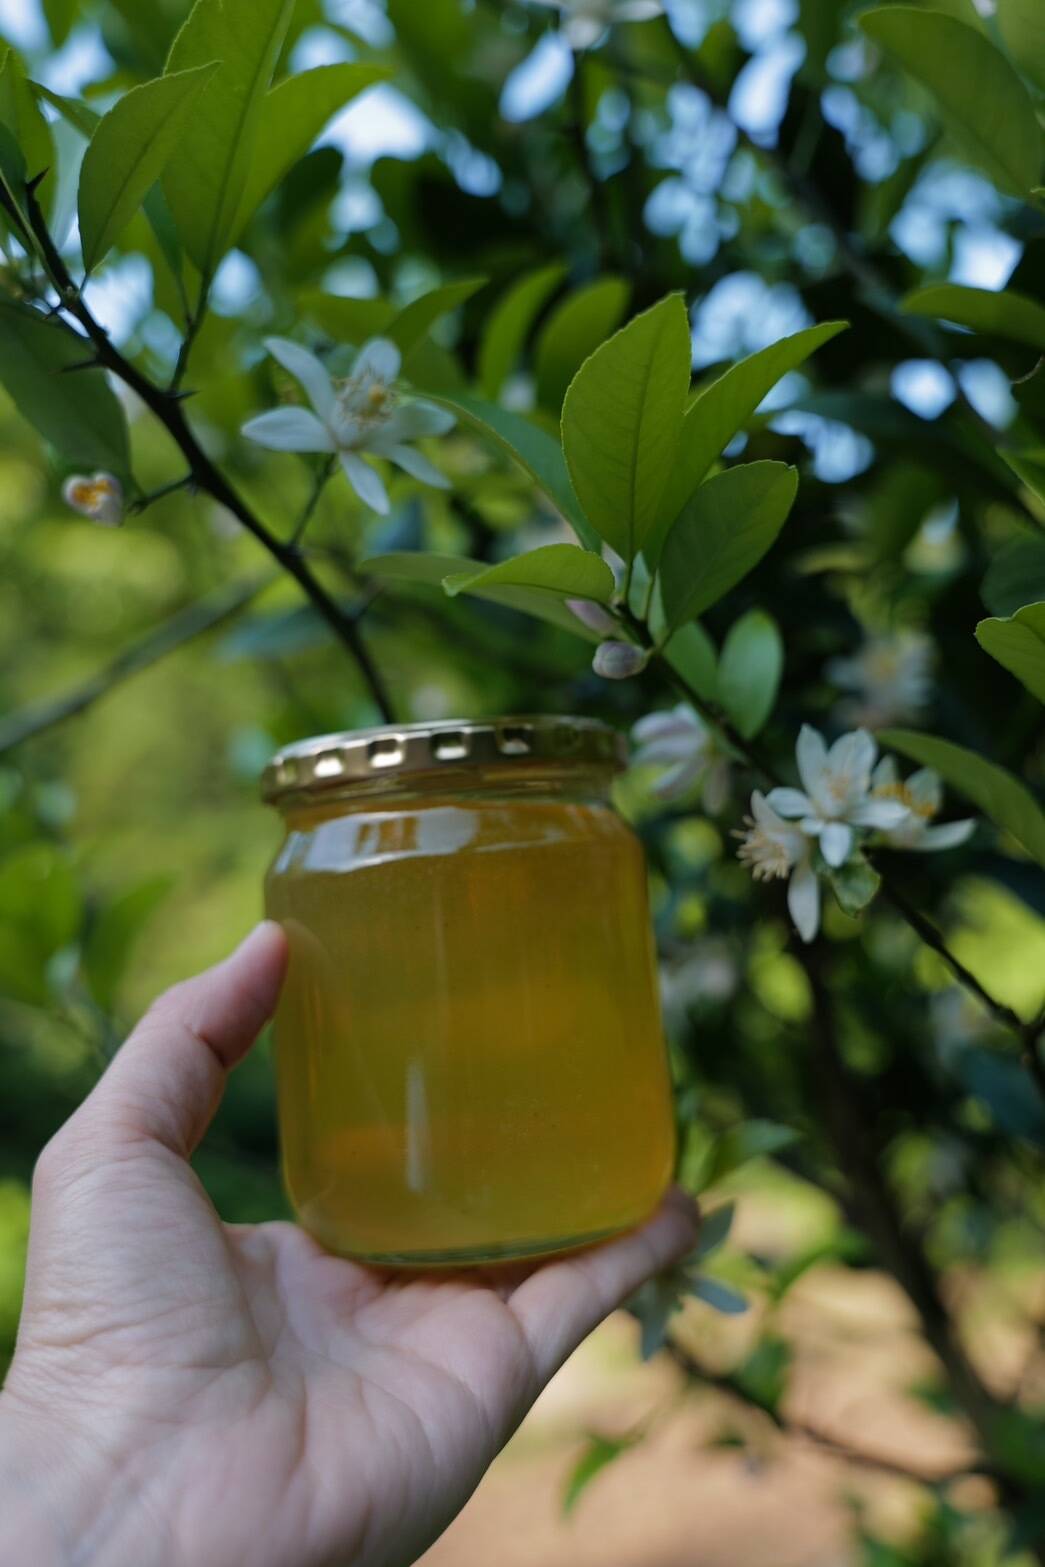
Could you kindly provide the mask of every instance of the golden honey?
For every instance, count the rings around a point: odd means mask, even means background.
[[[276,1022],[279,1103],[285,1180],[300,1221],[330,1250],[379,1262],[424,1266],[521,1257],[580,1246],[637,1224],[653,1209],[670,1180],[674,1135],[642,850],[606,799],[612,767],[589,759],[596,725],[582,731],[581,757],[560,762],[524,752],[508,763],[495,752],[499,734],[523,744],[515,727],[486,726],[472,749],[494,759],[467,767],[450,747],[451,765],[424,771],[433,733],[468,734],[468,726],[426,726],[413,770],[351,778],[340,788],[316,788],[314,758],[326,753],[329,779],[340,755],[350,774],[368,765],[343,745],[308,753],[307,783],[280,798],[288,833],[267,880],[267,907],[288,933],[291,963]],[[547,721],[533,720],[533,751],[541,752]]]

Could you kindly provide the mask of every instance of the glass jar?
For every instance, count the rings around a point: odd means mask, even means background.
[[[284,749],[266,771],[262,794],[284,814],[287,833],[266,881],[267,909],[289,936],[290,963],[276,1024],[281,1139],[287,1189],[303,1225],[332,1251],[380,1263],[421,1266],[477,1263],[576,1248],[631,1227],[652,1211],[669,1183],[674,1160],[674,1127],[641,845],[608,803],[611,777],[622,766],[621,741],[603,724],[577,719],[531,718],[406,726],[320,737]]]

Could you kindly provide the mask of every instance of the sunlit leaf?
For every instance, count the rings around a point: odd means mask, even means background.
[[[564,1515],[570,1514],[591,1482],[609,1465],[641,1441],[641,1433],[618,1438],[609,1438],[595,1434],[588,1438],[587,1446],[569,1474],[563,1496],[562,1507]]]
[[[749,739],[758,734],[768,719],[775,703],[784,665],[784,645],[776,620],[763,610],[752,610],[733,625],[723,644],[718,664],[718,699],[741,735]]]
[[[124,95],[97,126],[82,163],[79,188],[79,219],[85,267],[89,273],[114,244],[175,152],[190,116],[198,112],[201,93],[206,91],[218,68],[215,62],[147,82]]]
[[[997,291],[956,284],[938,284],[910,292],[902,302],[902,308],[910,313],[944,319],[986,334],[1008,338],[1045,352],[1045,306],[1014,290]]]
[[[49,170],[48,177],[39,188],[41,202],[45,204],[55,183],[55,147],[51,129],[42,113],[20,57],[14,49],[6,48],[0,57],[0,123],[6,127],[17,144],[23,157],[27,179],[32,180]]]
[[[477,580],[487,569],[484,564],[467,558],[416,551],[399,551],[366,558],[360,564],[361,570],[383,581],[423,584],[439,589],[441,597],[445,592],[444,584],[447,578],[466,576]],[[477,582],[467,591],[470,595],[548,622],[588,642],[600,642],[601,636],[583,624],[560,598],[544,589],[503,583],[486,585]]]
[[[519,357],[531,328],[544,305],[564,278],[567,269],[561,264],[555,263],[525,275],[505,293],[487,319],[480,343],[478,363],[479,383],[483,396],[496,399]]]
[[[1045,867],[1045,813],[1026,787],[1006,770],[972,751],[945,740],[909,730],[886,730],[879,737],[883,746],[900,752],[923,766],[932,768],[956,791],[972,801],[999,827],[1016,838],[1037,862]]]
[[[535,351],[535,368],[538,398],[542,406],[558,413],[570,383],[582,364],[616,328],[624,317],[630,295],[630,286],[625,280],[614,277],[604,277],[571,292],[551,311],[538,336]]]
[[[765,461],[733,467],[707,480],[694,494],[667,536],[662,553],[661,572],[663,603],[669,629],[696,617],[717,602],[759,562],[773,544],[788,517],[797,492],[797,471],[782,463]]]
[[[1045,11],[1040,0],[996,0],[996,15],[1002,38],[1016,65],[1040,90],[1045,91]]]
[[[863,13],[857,20],[869,38],[887,50],[932,94],[938,112],[955,139],[1002,189],[1023,197],[1040,181],[1043,139],[1032,101],[1019,76],[998,49],[977,29],[941,12],[909,6],[886,6]]]
[[[628,561],[639,551],[655,522],[682,424],[684,401],[690,378],[691,350],[688,318],[682,297],[672,294],[635,319],[597,350],[579,370],[566,395],[562,418],[563,447],[574,489],[587,517],[600,536]]]
[[[976,626],[976,636],[982,647],[994,658],[1019,679],[1040,701],[1045,702],[1045,601],[1024,605],[1010,617],[985,619]]]
[[[540,589],[565,598],[585,599],[604,604],[609,604],[615,590],[615,581],[611,569],[599,555],[570,544],[551,544],[479,571],[448,574],[443,585],[450,596],[492,587],[522,587]]]

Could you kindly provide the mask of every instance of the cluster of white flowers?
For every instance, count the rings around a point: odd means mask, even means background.
[[[666,769],[653,785],[652,791],[661,801],[670,802],[684,798],[694,789],[699,788],[704,807],[711,814],[717,814],[727,803],[730,786],[730,764],[710,729],[690,707],[682,704],[669,712],[655,712],[644,717],[633,727],[632,740],[638,748],[634,757],[634,766],[658,766]]]
[[[891,757],[876,763],[877,745],[865,729],[844,735],[829,748],[819,731],[804,725],[797,744],[796,760],[803,789],[779,787],[764,795],[756,790],[738,854],[758,880],[788,879],[788,907],[799,934],[807,943],[816,935],[820,917],[820,870],[838,870],[854,857],[868,837],[888,847],[920,851],[942,850],[964,842],[976,827],[973,819],[937,826],[931,824],[942,803],[942,782],[927,768],[902,781]]]
[[[387,514],[390,500],[379,474],[361,458],[361,452],[389,460],[420,481],[447,489],[447,479],[411,443],[423,437],[444,434],[456,423],[452,414],[421,400],[402,401],[395,384],[402,365],[399,348],[387,339],[373,339],[362,347],[347,378],[336,382],[316,355],[292,341],[273,337],[264,342],[269,354],[303,385],[313,409],[291,406],[271,410],[246,422],[243,435],[271,450],[338,455],[350,484],[364,503],[378,513]]]
[[[853,657],[832,659],[827,665],[826,674],[833,683],[849,694],[839,703],[838,713],[843,722],[872,729],[917,718],[928,702],[932,691],[933,644],[930,638],[917,631],[903,630],[897,633],[870,636]]]
[[[562,12],[562,25],[568,42],[573,50],[584,50],[596,44],[610,27],[618,23],[647,20],[662,14],[665,8],[661,0],[531,0],[533,2]]]

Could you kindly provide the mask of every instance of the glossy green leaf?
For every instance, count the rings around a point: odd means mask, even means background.
[[[429,585],[445,593],[444,584],[447,578],[457,576],[478,577],[487,570],[483,563],[466,558],[415,551],[400,551],[371,557],[360,562],[360,568],[378,580]],[[477,584],[467,591],[470,595],[545,621],[590,643],[599,643],[601,636],[583,624],[560,598],[544,589],[497,583],[490,585]]]
[[[1039,0],[997,0],[996,17],[1003,41],[1018,68],[1041,90],[1045,92],[1045,9]]]
[[[834,321],[807,328],[783,339],[733,365],[697,394],[686,413],[679,442],[678,455],[669,479],[661,509],[662,515],[646,553],[656,557],[665,534],[690,496],[706,476],[715,460],[753,415],[761,402],[783,376],[797,368],[824,344],[849,327],[845,321]]]
[[[449,596],[491,587],[519,587],[539,589],[566,598],[584,599],[608,605],[616,589],[612,570],[599,555],[571,544],[551,544],[475,572],[450,573],[443,584]]]
[[[1025,605],[1045,599],[1045,539],[1036,534],[1009,541],[992,560],[981,587],[981,597],[993,616],[1009,617]]]
[[[79,219],[85,268],[89,272],[102,260],[139,208],[175,152],[190,117],[199,112],[199,100],[218,69],[216,61],[182,72],[164,76],[133,89],[120,99],[98,125],[82,163],[79,188]]]
[[[245,183],[232,228],[237,236],[270,193],[277,187],[295,163],[307,153],[330,120],[354,98],[388,76],[388,71],[378,66],[355,63],[333,63],[289,76],[265,94],[256,120],[255,139]]]
[[[752,738],[759,733],[768,719],[775,703],[784,666],[784,645],[778,626],[769,614],[761,610],[752,610],[734,624],[724,642],[718,664],[718,699],[742,736]]]
[[[870,39],[890,52],[931,94],[942,120],[956,140],[1002,189],[1023,197],[1041,180],[1042,136],[1032,101],[1022,81],[1009,62],[979,30],[942,13],[910,6],[887,6],[863,13],[858,22]]]
[[[686,1260],[686,1263],[704,1260],[726,1243],[735,1217],[735,1202],[721,1204],[703,1217],[696,1247]],[[770,1123],[752,1123],[748,1126]],[[741,1158],[740,1163],[747,1162]]]
[[[1040,701],[1045,702],[1045,601],[1024,605],[1010,617],[985,619],[976,626],[976,636],[981,646],[994,658],[1019,679]]]
[[[90,345],[36,311],[19,304],[0,302],[0,380],[20,413],[59,451],[69,466],[107,470],[125,479],[129,466],[127,427],[123,409],[100,370],[66,372],[90,356]]]
[[[675,459],[691,367],[691,343],[688,317],[681,295],[671,295],[635,319],[602,346],[583,364],[567,392],[562,417],[563,448],[574,489],[588,518],[600,536],[628,561],[639,551],[656,522],[670,466]]]
[[[40,83],[34,81],[30,84],[37,99],[45,101],[57,110],[69,124],[89,139],[93,136],[103,116],[81,100],[58,94]]]
[[[167,66],[168,75],[219,60],[220,68],[182,136],[177,157],[168,166],[163,177],[164,188],[185,249],[205,279],[210,277],[232,240],[248,184],[272,74],[287,31],[295,0],[199,0],[173,42]]]
[[[522,467],[575,530],[582,543],[593,549],[599,548],[599,539],[578,503],[561,450],[554,440],[525,417],[464,393],[449,396],[425,390],[428,400],[435,402],[455,413],[462,423],[495,443],[505,454]]]
[[[759,562],[777,538],[789,514],[797,492],[797,470],[779,462],[765,461],[734,467],[710,478],[697,490],[666,537],[661,560],[661,586],[667,627],[676,627],[696,617],[717,602]]]
[[[486,285],[487,279],[481,277],[458,281],[432,290],[413,301],[395,316],[383,334],[396,343],[404,357],[425,337],[435,322],[459,308]]]
[[[1016,838],[1038,863],[1045,867],[1045,812],[1024,785],[1003,768],[972,751],[948,741],[914,731],[889,729],[878,736],[884,748],[898,751],[923,766],[932,768],[956,791],[972,801],[999,827]]]
[[[538,399],[543,407],[558,413],[571,381],[583,363],[615,329],[624,317],[630,296],[630,286],[625,280],[615,277],[600,278],[570,293],[551,311],[538,336],[535,349],[535,370]]]
[[[1037,448],[1018,451],[999,446],[998,454],[1026,488],[1045,506],[1045,449]]]
[[[881,885],[881,878],[863,856],[857,855],[840,867],[827,869],[827,877],[841,909],[849,916],[855,918],[873,901]]]
[[[564,1515],[569,1515],[576,1506],[582,1495],[599,1473],[633,1447],[641,1440],[641,1434],[633,1434],[620,1438],[609,1438],[599,1435],[590,1436],[586,1447],[569,1474],[563,1495],[562,1508]]]
[[[677,629],[661,649],[662,656],[697,696],[706,702],[716,702],[718,697],[717,653],[712,639],[698,622],[693,621]]]
[[[1028,297],[1013,290],[996,291],[957,284],[940,284],[913,291],[902,302],[902,308],[910,313],[948,320],[982,333],[1008,338],[1045,352],[1045,307]]]
[[[496,399],[517,362],[531,328],[543,306],[565,277],[566,267],[557,263],[526,274],[503,295],[487,320],[480,343],[478,362],[478,376],[480,388],[484,397]]]
[[[46,171],[51,171],[39,189],[41,202],[45,203],[54,184],[55,150],[52,132],[39,107],[35,93],[28,79],[20,57],[14,49],[7,48],[0,63],[0,123],[6,127],[18,145],[24,160],[27,178],[32,180]]]
[[[384,334],[395,315],[395,310],[389,301],[379,298],[356,298],[329,294],[316,290],[308,290],[302,295],[301,310],[337,342],[358,346],[370,338]]]

